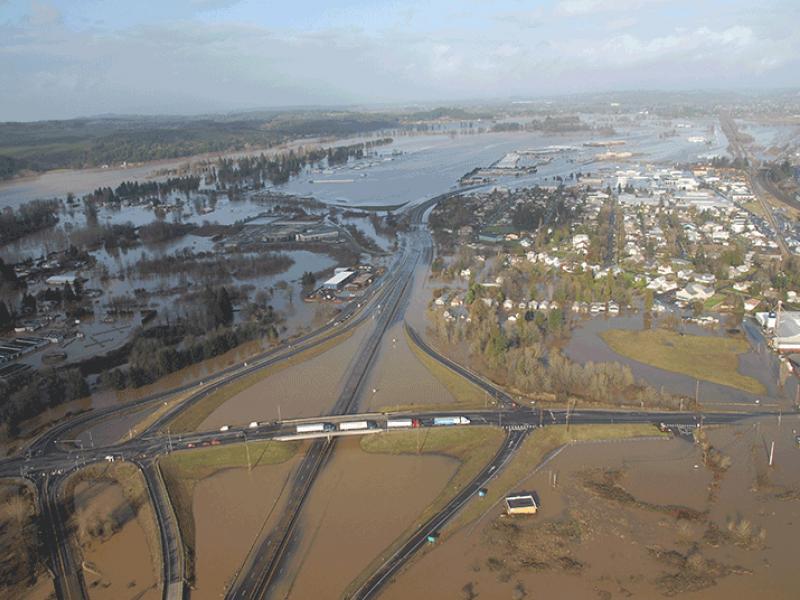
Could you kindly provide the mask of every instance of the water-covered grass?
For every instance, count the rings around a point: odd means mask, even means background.
[[[750,350],[747,341],[741,337],[717,337],[682,334],[664,329],[635,330],[610,329],[599,334],[615,353],[658,368],[683,374],[699,379],[736,388],[754,394],[766,394],[766,387],[755,378],[741,374],[738,370],[739,362],[739,355]]]

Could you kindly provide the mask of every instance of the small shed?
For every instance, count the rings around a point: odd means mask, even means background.
[[[536,514],[538,510],[538,506],[533,494],[527,493],[519,493],[521,494],[510,495],[505,498],[506,510],[507,514],[511,515],[520,514]]]

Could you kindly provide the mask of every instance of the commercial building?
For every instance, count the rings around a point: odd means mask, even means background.
[[[533,495],[524,493],[508,496],[505,499],[506,511],[508,515],[521,514],[536,514],[538,510],[538,506]]]
[[[344,271],[340,271],[336,273],[329,279],[322,284],[322,289],[332,290],[336,290],[340,289],[355,276],[356,272],[349,270]]]

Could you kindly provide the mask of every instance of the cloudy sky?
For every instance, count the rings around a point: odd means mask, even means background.
[[[639,89],[765,88],[800,86],[800,0],[785,0],[233,0],[0,0],[0,121],[59,118],[110,113],[173,114],[301,105],[335,105],[520,98],[573,92]]]

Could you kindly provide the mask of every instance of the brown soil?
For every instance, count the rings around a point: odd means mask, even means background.
[[[23,597],[45,598],[54,592],[53,585],[37,548],[39,532],[36,517],[36,510],[33,486],[20,480],[3,480],[0,484],[0,597],[7,598]]]

